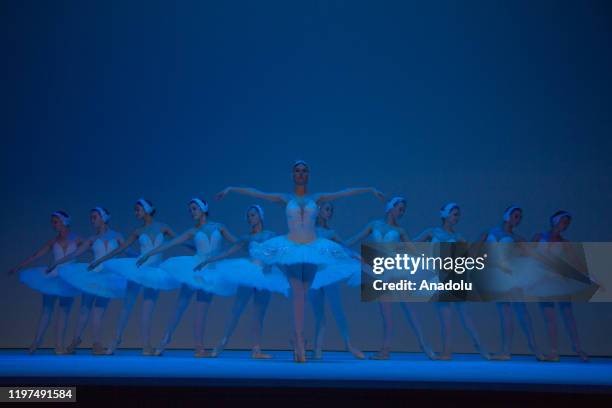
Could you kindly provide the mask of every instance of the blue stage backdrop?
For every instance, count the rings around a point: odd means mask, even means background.
[[[125,234],[139,225],[132,212],[135,199],[150,198],[158,209],[157,217],[180,232],[191,225],[186,201],[197,195],[210,201],[212,219],[225,223],[234,234],[246,234],[245,210],[254,200],[232,195],[217,203],[212,196],[226,186],[252,186],[268,191],[290,191],[292,161],[302,158],[311,164],[311,191],[333,190],[350,186],[374,186],[390,195],[405,195],[408,205],[403,225],[411,236],[440,222],[437,210],[448,201],[459,202],[463,211],[459,229],[470,241],[500,222],[504,208],[516,202],[524,207],[524,220],[517,231],[528,238],[548,227],[548,217],[560,208],[575,214],[567,237],[579,241],[612,241],[612,151],[610,109],[612,100],[611,7],[607,1],[420,2],[388,1],[146,2],[4,1],[0,7],[3,54],[1,184],[0,270],[7,271],[53,236],[48,214],[61,208],[72,214],[74,231],[84,236],[91,234],[87,210],[101,204],[112,212],[112,226]],[[40,295],[3,273],[0,288],[0,347],[26,347],[32,341],[41,300]],[[578,304],[574,307],[585,349],[593,354],[612,355],[612,306],[608,304]],[[344,288],[344,302],[355,344],[367,350],[379,348],[383,331],[377,305],[360,303],[358,290]],[[338,200],[332,225],[344,238],[353,235],[369,221],[383,215],[383,204],[368,196]],[[264,348],[287,348],[290,334],[289,302],[274,296],[266,324]],[[487,348],[499,348],[498,316],[493,304],[469,305]],[[219,339],[233,300],[218,298],[210,310],[205,342],[212,345]],[[439,350],[439,327],[433,304],[415,304],[427,337]],[[154,339],[160,339],[177,293],[162,294],[155,316]],[[266,227],[283,234],[286,230],[283,206],[259,202],[266,210]],[[396,350],[418,350],[417,342],[397,310]],[[171,346],[192,347],[192,309],[188,311]],[[250,348],[249,318],[246,314],[229,347]],[[120,305],[114,300],[105,321],[105,340],[110,341]],[[123,346],[139,347],[136,307]],[[467,336],[455,320],[456,351],[473,351]],[[539,308],[529,305],[540,343],[547,344]],[[340,349],[342,344],[330,315],[327,348]],[[516,327],[514,351],[527,352],[525,339]],[[569,342],[561,331],[562,352],[569,352]],[[45,344],[53,345],[51,332]]]

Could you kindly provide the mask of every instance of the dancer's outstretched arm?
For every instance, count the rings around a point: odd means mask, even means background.
[[[275,202],[285,202],[285,203],[289,200],[287,195],[282,193],[267,193],[253,188],[241,187],[228,187],[223,190],[215,195],[215,200],[222,200],[227,194],[232,193],[236,193],[270,201]]]
[[[365,187],[361,188],[349,188],[341,190],[335,192],[325,193],[320,193],[315,195],[315,199],[318,203],[326,201],[331,201],[335,200],[339,198],[351,196],[368,193],[372,194],[376,197],[380,199],[381,201],[385,201],[385,197],[383,193],[376,189],[372,187]]]
[[[104,256],[90,263],[87,269],[91,271],[97,267],[104,262],[122,253],[128,249],[134,242],[136,242],[140,234],[139,230],[135,230],[128,238],[128,239],[115,249]]]
[[[349,247],[353,246],[356,243],[361,241],[371,234],[372,230],[372,223],[368,223],[365,228],[353,237],[347,240],[345,243],[346,246]]]
[[[42,257],[48,253],[49,253],[51,249],[53,244],[55,243],[56,239],[54,238],[46,243],[40,248],[32,255],[23,261],[15,267],[9,270],[8,274],[10,275],[15,273],[22,269],[31,263]]]
[[[211,263],[216,262],[229,257],[240,250],[245,247],[249,240],[242,240],[235,243],[234,245],[224,252],[218,255],[209,258],[205,260],[193,268],[195,272],[196,271],[203,269],[206,265]]]
[[[422,232],[413,239],[413,242],[429,242],[433,239],[433,235],[432,230],[430,227]]]
[[[155,248],[143,255],[137,260],[136,265],[139,266],[143,265],[151,256],[156,255],[176,246],[183,244],[186,241],[193,238],[195,234],[196,228],[191,228],[180,235],[156,248]]]

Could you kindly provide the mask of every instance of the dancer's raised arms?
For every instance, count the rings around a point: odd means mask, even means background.
[[[243,187],[228,187],[223,190],[215,195],[215,200],[222,200],[227,194],[231,193],[235,193],[249,196],[269,201],[276,202],[281,202],[285,203],[289,201],[289,197],[287,194],[279,193],[267,193],[253,188]]]

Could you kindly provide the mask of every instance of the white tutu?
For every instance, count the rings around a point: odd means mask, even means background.
[[[286,235],[278,236],[260,243],[256,242],[252,242],[250,246],[250,251],[252,258],[260,260],[266,264],[270,265],[274,264],[287,265],[305,263],[320,265],[328,264],[342,260],[348,260],[349,256],[342,246],[330,240],[323,238],[319,238],[307,243],[299,243],[288,239]]]
[[[209,264],[203,269],[195,272],[193,268],[202,262],[202,258],[195,256],[181,256],[169,258],[158,267],[168,272],[173,279],[192,288],[201,290],[222,296],[232,296],[236,294],[237,290],[237,285],[226,281],[223,271],[219,272],[212,266],[215,264]]]
[[[112,259],[104,263],[104,267],[110,271],[122,275],[128,280],[136,283],[148,288],[162,290],[173,290],[180,287],[180,283],[167,271],[158,267],[145,264],[139,267],[136,264],[137,258],[122,258],[120,259]]]
[[[348,282],[352,280],[358,279],[357,283],[359,286],[361,279],[361,263],[359,260],[352,258],[348,258],[350,259],[337,261],[329,264],[324,265],[317,270],[311,288],[316,290],[322,287],[342,281],[346,281]]]
[[[517,290],[520,290],[523,295],[528,298],[533,298],[568,297],[581,291],[589,288],[589,283],[582,282],[557,272],[552,266],[532,257],[518,257],[512,261],[512,269],[515,277]],[[588,277],[584,277],[588,282]]]
[[[24,270],[20,272],[20,281],[31,288],[44,294],[71,297],[79,295],[81,293],[76,288],[68,283],[60,277],[57,268],[46,274],[46,267],[37,267]]]
[[[286,276],[277,268],[273,266],[262,266],[261,262],[244,258],[238,258],[219,261],[211,264],[207,268],[208,271],[213,272],[221,276],[223,280],[231,285],[251,287],[261,290],[266,290],[280,293],[288,297],[290,287]]]
[[[87,263],[71,263],[62,265],[57,268],[61,278],[82,292],[106,298],[120,298],[124,296],[127,283],[126,279],[119,274],[110,271],[102,265],[101,269],[94,271],[89,271]]]

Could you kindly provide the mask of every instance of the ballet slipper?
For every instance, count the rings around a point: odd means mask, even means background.
[[[433,358],[430,357],[430,359],[434,360],[445,361],[450,361],[454,358],[453,357],[452,353],[448,352],[450,353],[441,353],[439,354]]]
[[[384,348],[377,353],[369,357],[369,359],[374,360],[388,360],[390,357],[390,350],[386,348]]]
[[[252,349],[251,358],[254,359],[271,359],[272,357],[272,355],[262,352],[260,348],[259,347],[255,347]]]
[[[91,354],[94,355],[98,356],[99,355],[107,355],[106,352],[106,348],[102,346],[102,344],[97,342],[92,345]]]
[[[34,343],[28,348],[27,353],[30,355],[34,354],[38,348],[38,344],[36,343]]]
[[[301,363],[305,363],[306,361],[305,348],[305,343],[302,337],[300,336],[296,336],[296,339],[294,353],[294,362]]]
[[[57,355],[67,355],[71,354],[64,348],[55,348],[54,352],[56,356]]]
[[[142,355],[145,356],[157,356],[156,351],[153,347],[149,346],[142,348]]]
[[[512,357],[510,353],[496,353],[491,355],[491,360],[498,361],[507,361],[511,360]]]
[[[429,347],[425,345],[421,345],[421,351],[431,360],[448,360],[452,359],[452,356],[448,356],[445,358],[437,354]]]
[[[212,350],[210,357],[215,358],[219,356],[224,350],[226,346],[227,342],[227,340],[226,339],[222,339],[220,343]]]
[[[315,360],[320,360],[324,357],[322,357],[323,353],[322,349],[317,347],[312,352],[312,356],[311,358]]]
[[[366,358],[362,351],[356,348],[349,343],[347,346],[347,350],[357,359],[362,360]]]
[[[211,357],[211,353],[202,346],[198,346],[200,347],[196,347],[194,355],[194,357],[199,358],[206,358]]]
[[[68,354],[75,354],[76,350],[76,348],[80,345],[82,341],[81,339],[77,337],[76,339],[75,337],[67,347],[66,350]]]
[[[154,355],[157,356],[162,356],[168,344],[170,343],[171,339],[169,336],[165,336],[161,343],[159,345],[155,350]]]
[[[106,355],[113,355],[118,347],[121,343],[122,340],[120,339],[115,339],[111,344],[106,350]]]
[[[474,343],[474,347],[479,354],[486,360],[491,360],[491,354],[487,351],[478,343]]]

